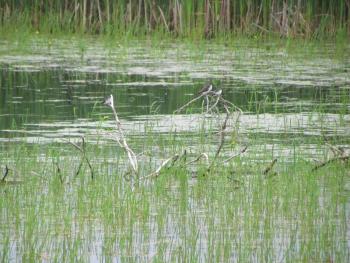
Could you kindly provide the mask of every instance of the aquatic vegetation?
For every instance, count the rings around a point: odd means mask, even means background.
[[[2,162],[7,162],[10,171],[5,181],[0,184],[1,236],[0,248],[3,261],[15,261],[19,259],[26,261],[48,260],[53,261],[82,261],[143,260],[248,261],[258,261],[262,258],[267,258],[271,261],[323,261],[327,260],[345,262],[349,256],[347,231],[349,219],[347,214],[349,178],[348,167],[340,162],[334,162],[312,173],[314,165],[299,158],[293,163],[280,161],[272,168],[268,161],[260,162],[249,159],[254,153],[250,152],[248,156],[240,155],[230,160],[224,165],[215,165],[208,174],[205,157],[194,164],[198,169],[195,174],[181,167],[185,160],[161,170],[157,175],[135,184],[121,173],[121,165],[127,160],[105,160],[106,153],[98,150],[98,146],[90,147],[89,155],[94,157],[93,165],[96,172],[95,177],[91,179],[88,167],[83,167],[80,173],[75,173],[80,159],[65,154],[67,146],[60,144],[55,153],[51,150],[43,154],[39,146],[29,150],[26,145],[10,148]],[[268,166],[275,172],[267,172]],[[58,172],[56,161],[60,168]]]
[[[242,34],[251,36],[268,35],[274,35],[286,37],[321,38],[319,37],[339,36],[349,32],[349,3],[345,0],[321,1],[317,0],[307,1],[294,0],[290,1],[276,0],[252,0],[248,1],[234,0],[210,1],[212,0],[188,1],[175,0],[171,1],[149,1],[145,0],[135,1],[122,0],[118,1],[102,0],[92,1],[82,0],[66,1],[0,1],[0,18],[2,28],[9,32],[14,28],[21,31],[31,31],[38,35],[43,32],[52,34],[69,33],[78,33],[105,34],[110,36],[131,35],[141,36],[154,34],[196,38],[228,37],[233,34]]]
[[[106,47],[103,42],[66,39],[62,42],[55,40],[49,48],[46,41],[31,43],[26,54],[7,43],[0,47],[0,238],[1,261],[74,261],[158,261],[309,262],[347,262],[349,257],[349,129],[349,53],[345,52],[341,57],[336,56],[336,47],[301,46],[293,52],[293,43],[234,42],[233,46],[217,43],[194,45],[162,42],[155,47],[152,42],[120,42],[118,48]],[[128,151],[109,138],[121,133],[115,124],[115,116],[122,126],[124,139],[137,158],[138,177],[130,172]],[[101,101],[108,94],[113,94],[113,104],[116,115]],[[209,79],[213,84],[212,89],[197,93]]]

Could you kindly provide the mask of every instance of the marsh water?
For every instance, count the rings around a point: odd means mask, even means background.
[[[195,45],[183,44],[166,44],[155,46],[147,42],[118,43],[116,47],[103,45],[92,41],[68,41],[17,43],[13,45],[5,42],[1,45],[1,54],[0,139],[3,144],[18,142],[39,143],[49,143],[64,137],[74,137],[96,133],[96,127],[109,124],[100,120],[110,115],[110,110],[101,103],[106,95],[113,94],[116,99],[117,110],[127,127],[138,127],[132,131],[142,133],[144,124],[154,121],[162,123],[157,128],[159,132],[166,132],[173,128],[181,132],[196,132],[194,121],[189,117],[172,115],[173,111],[192,98],[205,83],[212,82],[217,89],[222,89],[225,97],[243,110],[245,114],[241,119],[240,134],[246,133],[262,139],[268,144],[281,145],[297,145],[311,149],[313,144],[319,144],[320,136],[337,138],[337,143],[346,145],[350,134],[349,117],[350,61],[349,48],[345,47],[342,51],[337,51],[335,45],[312,46],[300,48],[291,46],[287,50],[284,45],[240,42],[234,43],[230,46],[215,44],[203,44],[199,48]]]
[[[92,40],[62,40],[49,42],[37,40],[24,43],[10,43],[4,41],[0,43],[0,141],[1,157],[10,148],[16,145],[39,145],[43,147],[63,147],[60,143],[85,136],[90,144],[105,144],[108,148],[111,141],[105,140],[103,131],[114,128],[110,109],[102,104],[103,99],[110,94],[114,95],[117,111],[134,148],[141,153],[145,136],[164,136],[175,133],[179,135],[178,143],[186,147],[204,147],[198,143],[202,118],[200,101],[196,103],[192,112],[173,114],[175,110],[191,99],[205,83],[211,82],[216,89],[222,89],[224,97],[243,110],[243,114],[240,118],[236,150],[248,146],[247,154],[253,153],[250,158],[258,161],[261,157],[280,158],[290,161],[296,157],[307,160],[324,160],[328,152],[325,140],[342,149],[346,152],[350,152],[350,46],[343,46],[341,50],[333,43],[318,45],[314,44],[289,46],[276,42],[237,41],[230,44],[201,43],[197,45],[181,43],[154,43],[147,41],[134,41],[106,44]],[[345,218],[349,222],[349,189],[345,189]],[[96,247],[89,257],[92,261],[98,260],[100,241],[96,238]],[[276,250],[281,249],[278,244],[287,238],[277,235],[271,245]],[[151,244],[140,257],[145,259],[157,249]],[[136,233],[132,251],[139,245],[145,245]],[[192,199],[188,205],[195,209],[193,213],[203,213]],[[210,244],[198,242],[198,254]],[[161,161],[166,157],[154,150],[153,156]],[[346,224],[347,249],[349,249],[349,232]],[[216,145],[218,140],[207,139],[206,143]],[[170,231],[175,243],[177,230]],[[275,252],[282,261],[285,255],[281,252]],[[15,249],[11,252],[12,258],[17,259]],[[116,254],[113,258],[117,261],[122,260]],[[156,243],[157,237],[148,237]],[[199,228],[204,227],[206,223],[199,223]],[[240,259],[234,255],[227,258]],[[201,261],[208,258],[200,256]],[[9,160],[3,159],[3,164]],[[259,261],[259,257],[252,260]]]

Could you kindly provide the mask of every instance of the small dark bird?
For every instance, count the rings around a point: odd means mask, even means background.
[[[209,93],[213,89],[212,84],[208,84],[204,86],[197,94],[197,95],[201,95]]]

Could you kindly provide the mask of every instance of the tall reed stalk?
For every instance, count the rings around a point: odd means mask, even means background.
[[[330,1],[320,0],[188,0],[121,0],[117,1],[105,0],[65,0],[61,1],[55,0],[28,0],[24,1],[16,0],[0,0],[0,27],[5,28],[26,24],[31,30],[52,32],[59,31],[112,34],[117,33],[129,33],[137,35],[148,34],[156,30],[170,33],[176,36],[199,36],[209,38],[221,35],[242,33],[247,35],[272,33],[285,37],[309,37],[332,36],[341,30],[350,33],[350,0],[334,0]]]

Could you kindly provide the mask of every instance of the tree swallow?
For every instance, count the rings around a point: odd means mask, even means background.
[[[212,92],[212,84],[208,84],[204,86],[197,94],[198,95],[203,95],[209,93],[211,90]]]

